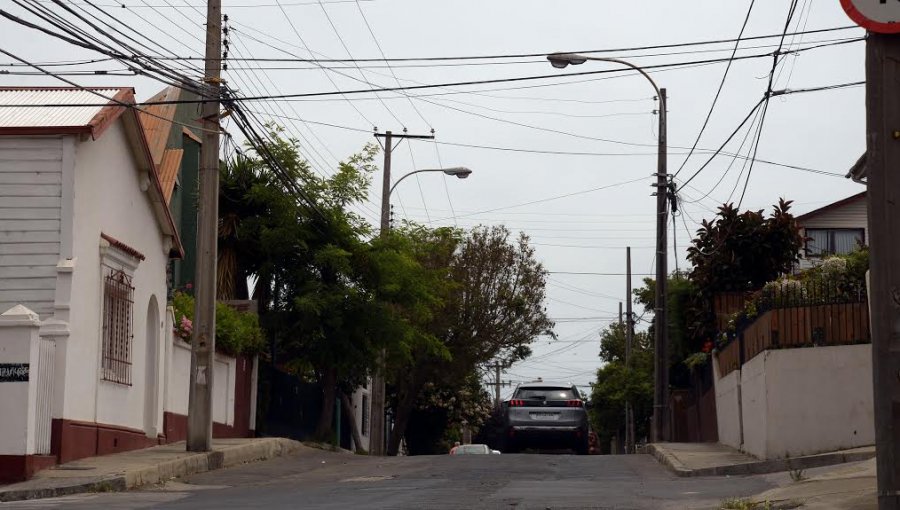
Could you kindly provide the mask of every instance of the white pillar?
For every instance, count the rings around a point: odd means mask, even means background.
[[[3,404],[4,411],[0,414],[0,455],[26,456],[35,454],[37,391],[37,370],[39,355],[39,335],[40,321],[38,315],[22,305],[17,305],[0,315],[0,400]]]

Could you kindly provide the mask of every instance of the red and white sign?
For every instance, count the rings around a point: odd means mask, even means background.
[[[879,33],[896,34],[900,33],[900,0],[840,0],[842,6],[852,20],[869,31]]]

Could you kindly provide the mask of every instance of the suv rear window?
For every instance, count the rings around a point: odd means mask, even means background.
[[[526,388],[520,388],[517,392],[514,398],[526,400],[543,400],[547,401],[560,400],[574,400],[579,398],[571,388],[537,387],[530,387]]]

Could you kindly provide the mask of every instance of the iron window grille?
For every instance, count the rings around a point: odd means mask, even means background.
[[[108,381],[125,385],[131,385],[133,330],[133,318],[134,288],[132,284],[132,278],[122,270],[111,269],[104,282],[103,333],[102,379]]]

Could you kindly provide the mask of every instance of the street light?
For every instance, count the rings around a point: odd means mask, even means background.
[[[660,89],[655,82],[642,68],[623,60],[613,58],[597,57],[568,53],[554,53],[546,57],[554,68],[562,69],[570,65],[581,65],[589,60],[616,63],[634,69],[650,82],[659,101],[658,169],[656,173],[657,217],[656,278],[655,313],[657,327],[655,329],[655,381],[653,423],[651,434],[652,442],[665,441],[669,440],[668,391],[668,338],[666,310],[667,280],[667,234],[668,212],[667,196],[669,185],[667,172],[666,89]]]
[[[385,381],[382,369],[384,365],[386,353],[383,349],[379,354],[379,358],[377,362],[377,368],[372,378],[370,424],[370,455],[383,455],[385,451],[383,447],[387,436],[385,424]],[[463,180],[472,174],[472,170],[465,167],[456,167],[415,170],[402,176],[390,187],[390,160],[387,156],[384,170],[381,212],[381,236],[387,235],[390,229],[390,197],[397,185],[411,175],[428,172],[440,172]],[[390,153],[390,149],[386,149],[386,154]],[[386,147],[390,147],[389,139]]]

